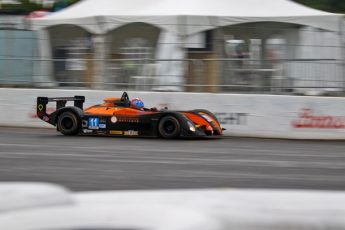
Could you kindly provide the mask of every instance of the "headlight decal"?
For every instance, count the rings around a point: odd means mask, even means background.
[[[189,125],[189,130],[193,132],[197,131],[196,130],[195,126],[194,125],[194,124],[189,121],[187,121],[188,127]]]

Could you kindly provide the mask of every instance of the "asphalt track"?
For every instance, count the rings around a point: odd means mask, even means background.
[[[140,138],[64,136],[54,130],[36,129],[13,129],[0,127],[0,181],[37,181],[57,183],[76,191],[95,190],[154,189],[187,188],[217,188],[221,187],[246,188],[269,188],[345,190],[345,142],[319,141],[299,141],[232,138],[192,140],[172,140]]]

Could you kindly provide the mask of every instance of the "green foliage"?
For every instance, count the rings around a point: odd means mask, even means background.
[[[310,7],[324,11],[335,13],[345,13],[345,0],[292,0],[296,2],[304,5]]]
[[[65,0],[63,4],[60,3],[60,5],[58,2],[54,3],[53,7],[52,8],[53,10],[60,7],[61,6],[67,7],[79,1],[80,0]]]

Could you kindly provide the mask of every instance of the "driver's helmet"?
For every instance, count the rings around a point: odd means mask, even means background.
[[[133,108],[138,109],[144,109],[144,102],[138,98],[135,98],[131,100],[131,104],[129,105]]]

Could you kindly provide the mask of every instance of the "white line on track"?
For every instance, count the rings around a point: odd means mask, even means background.
[[[178,157],[173,158],[164,156],[160,159],[157,159],[157,156],[135,156],[135,159],[120,159],[124,157],[128,158],[129,156],[125,154],[121,156],[110,154],[108,152],[98,153],[91,155],[83,153],[67,153],[63,152],[59,153],[52,153],[46,152],[38,153],[10,152],[0,152],[0,158],[14,157],[18,158],[18,156],[26,157],[33,156],[56,157],[63,157],[78,158],[78,160],[88,160],[96,162],[104,162],[127,163],[152,164],[181,165],[189,165],[210,166],[214,165],[221,166],[262,167],[279,168],[293,168],[316,169],[314,168],[323,169],[344,169],[344,163],[336,161],[337,162],[316,162],[311,161],[305,162],[287,161],[275,160],[277,161],[267,160],[236,159],[220,159],[200,158]]]
[[[31,148],[35,148],[40,149],[47,151],[46,149],[52,149],[59,150],[59,153],[44,153],[48,155],[66,156],[70,155],[65,152],[77,151],[79,150],[85,153],[95,154],[96,157],[101,153],[109,154],[107,156],[114,156],[114,154],[124,154],[132,156],[133,155],[141,155],[146,153],[153,154],[168,153],[172,152],[177,153],[200,154],[200,157],[205,154],[226,155],[254,156],[267,157],[271,156],[284,157],[295,157],[300,158],[307,157],[311,157],[314,159],[321,159],[325,158],[329,159],[338,158],[345,158],[343,150],[336,153],[322,155],[318,154],[312,154],[298,153],[298,151],[291,151],[287,150],[282,153],[275,153],[279,150],[265,150],[242,148],[232,148],[231,152],[226,152],[221,149],[210,149],[210,152],[206,153],[200,153],[198,149],[189,148],[184,150],[172,149],[145,149],[136,147],[128,146],[124,146],[122,149],[117,146],[115,150],[111,146],[106,148],[102,147],[76,146],[69,146],[53,145],[49,143],[39,144],[18,144],[0,143],[0,147],[1,146],[13,147],[11,154],[15,154],[14,150],[18,150],[23,151],[22,149],[17,149],[17,147]],[[32,154],[35,155],[37,153],[24,153],[22,154],[28,155]],[[91,157],[91,155],[82,154],[78,156],[86,156]],[[0,156],[4,153],[0,151]],[[69,156],[75,156],[74,154]],[[208,157],[207,160],[211,160]]]

